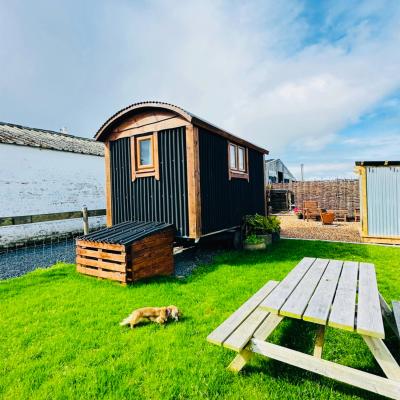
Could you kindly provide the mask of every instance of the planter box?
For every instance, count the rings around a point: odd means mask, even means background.
[[[276,242],[280,240],[280,232],[276,232],[272,233],[272,242]]]
[[[266,244],[265,242],[261,243],[253,244],[249,244],[245,242],[244,243],[243,245],[244,249],[253,251],[254,250],[265,250],[266,248]]]
[[[267,245],[272,243],[272,234],[266,234],[264,235],[257,235],[258,238],[260,238],[264,239],[265,244]]]

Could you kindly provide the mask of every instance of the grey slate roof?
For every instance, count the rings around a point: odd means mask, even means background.
[[[35,147],[54,150],[77,153],[101,156],[104,156],[104,144],[91,139],[79,137],[64,133],[41,129],[27,127],[10,123],[0,122],[0,143],[12,144],[24,146]]]

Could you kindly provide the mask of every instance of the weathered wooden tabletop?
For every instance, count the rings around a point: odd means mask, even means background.
[[[262,302],[259,307],[272,313],[351,331],[355,331],[360,334],[383,339],[385,335],[374,264],[314,258],[304,258],[279,284]]]

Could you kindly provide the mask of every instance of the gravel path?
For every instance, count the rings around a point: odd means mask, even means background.
[[[61,243],[46,244],[39,246],[26,247],[10,251],[4,253],[0,253],[0,280],[21,276],[38,268],[46,268],[53,265],[58,262],[73,263],[75,262],[75,250],[73,240],[70,239]]]
[[[74,241],[71,239],[63,242],[31,247],[27,247],[2,253],[0,253],[0,280],[21,276],[38,268],[47,268],[59,262],[71,263],[75,264],[75,248]],[[210,263],[218,250],[207,248],[193,247],[175,255],[175,275],[178,277],[185,277],[189,275],[200,265]]]
[[[359,235],[360,223],[358,222],[335,222],[331,225],[324,225],[319,221],[309,220],[307,223],[305,220],[299,219],[293,215],[277,215],[281,221],[281,237],[308,239],[327,240],[349,242],[361,242],[360,233]]]

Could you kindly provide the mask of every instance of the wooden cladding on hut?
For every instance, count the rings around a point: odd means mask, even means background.
[[[264,156],[268,151],[211,124],[176,106],[160,102],[144,102],[132,105],[118,112],[105,122],[96,135],[96,139],[105,142],[107,226],[112,226],[128,221],[161,221],[173,224],[176,228],[176,237],[198,239],[202,236],[237,227],[241,224],[244,215],[258,213],[265,214],[264,165]]]

